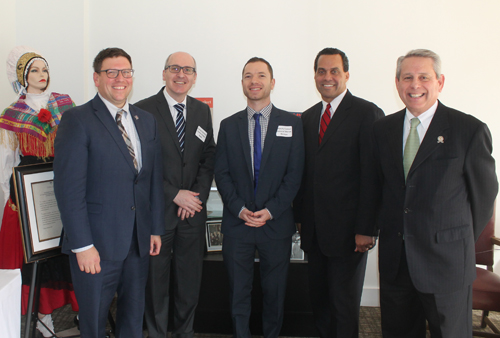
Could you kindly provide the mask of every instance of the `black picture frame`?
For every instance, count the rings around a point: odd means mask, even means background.
[[[221,219],[215,220],[208,220],[206,223],[206,236],[207,252],[215,252],[222,251],[222,245],[223,235],[221,229]]]
[[[31,263],[61,254],[60,240],[62,228],[62,223],[53,191],[53,180],[54,176],[52,162],[22,166],[13,167],[13,177],[23,244],[25,263]]]

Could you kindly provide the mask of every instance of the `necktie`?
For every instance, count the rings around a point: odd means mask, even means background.
[[[254,195],[256,192],[260,168],[262,154],[261,139],[261,131],[260,118],[263,114],[257,113],[252,116],[255,120],[254,139]]]
[[[185,131],[185,121],[183,113],[184,108],[184,104],[180,103],[177,104],[173,106],[177,109],[176,125],[176,129],[179,141],[180,148],[182,153],[184,151]]]
[[[329,123],[330,123],[331,119],[330,114],[331,106],[329,102],[323,114],[320,125],[319,140],[319,144],[321,144],[324,133],[325,133]]]
[[[118,127],[127,146],[129,152],[133,160],[134,166],[136,170],[138,169],[138,165],[134,150],[132,146],[132,144],[128,135],[121,121],[124,113],[126,111],[122,109],[117,112],[115,119]]]
[[[411,118],[411,126],[404,150],[403,161],[405,180],[406,180],[409,171],[416,155],[419,147],[420,146],[420,142],[418,133],[416,129],[420,122],[419,118]]]

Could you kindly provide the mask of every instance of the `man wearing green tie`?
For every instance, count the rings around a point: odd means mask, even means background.
[[[491,135],[486,124],[471,116],[445,106],[437,98],[443,88],[445,79],[440,69],[440,57],[432,51],[420,49],[411,51],[397,60],[396,84],[399,95],[406,108],[375,122],[373,129],[374,144],[373,193],[366,202],[367,208],[365,215],[372,214],[380,230],[379,245],[380,295],[383,337],[426,337],[426,321],[432,337],[472,337],[472,302],[471,285],[475,278],[474,243],[492,215],[493,205],[498,189],[494,160],[491,155],[492,147]]]

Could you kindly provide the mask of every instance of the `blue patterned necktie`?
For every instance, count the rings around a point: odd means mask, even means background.
[[[262,153],[261,140],[261,132],[260,117],[263,115],[259,113],[255,113],[252,117],[255,119],[254,140],[254,195],[256,192],[260,169]]]
[[[185,121],[183,113],[184,108],[184,104],[180,103],[177,104],[173,106],[177,109],[176,126],[176,130],[178,138],[181,151],[182,152],[184,151],[185,135]]]
[[[129,152],[132,157],[135,169],[137,170],[138,169],[138,165],[134,149],[133,149],[131,141],[121,121],[124,113],[126,111],[122,109],[117,112],[117,113],[115,117],[116,122],[118,127],[127,146]]]

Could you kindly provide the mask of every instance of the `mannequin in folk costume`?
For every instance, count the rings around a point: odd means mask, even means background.
[[[7,62],[7,76],[15,92],[19,95],[18,100],[5,109],[0,116],[0,188],[6,202],[0,232],[0,269],[22,269],[23,288],[22,295],[22,313],[26,314],[31,277],[31,267],[24,264],[22,240],[14,189],[12,183],[12,167],[53,161],[54,151],[54,141],[58,125],[64,111],[75,105],[68,95],[53,93],[47,90],[50,80],[48,63],[39,53],[25,46],[18,46],[10,52]],[[48,259],[42,270],[39,311],[41,320],[53,331],[51,313],[55,309],[70,303],[74,311],[79,311],[71,281],[68,258],[65,254]],[[45,337],[51,337],[50,333],[38,322],[37,327]]]

